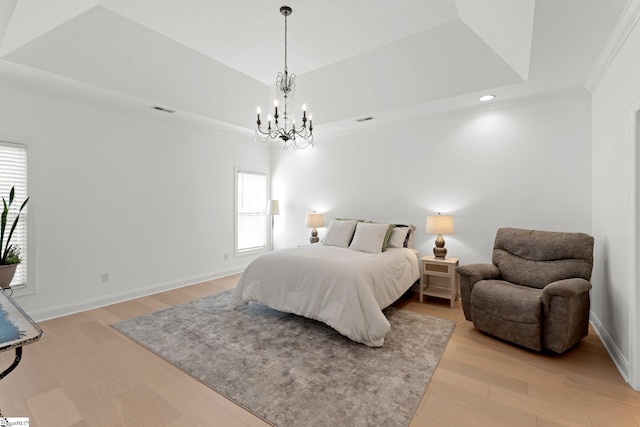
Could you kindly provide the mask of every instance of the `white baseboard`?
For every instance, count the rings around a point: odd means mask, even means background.
[[[625,381],[629,384],[630,372],[630,368],[629,361],[624,356],[597,316],[592,312],[590,312],[590,322],[613,361]]]
[[[69,304],[65,304],[29,312],[30,317],[35,321],[39,322],[77,313],[125,301],[191,285],[228,276],[242,272],[246,268],[243,266],[232,269],[201,276],[188,278],[154,285],[129,291],[89,299]]]

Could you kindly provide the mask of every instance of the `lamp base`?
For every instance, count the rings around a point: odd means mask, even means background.
[[[311,244],[318,243],[319,241],[318,233],[316,228],[314,227],[312,230],[311,234],[310,241]]]
[[[433,250],[434,256],[439,259],[446,259],[447,249],[443,247],[443,248],[434,247]]]
[[[447,250],[445,247],[445,243],[444,239],[440,233],[435,240],[436,247],[433,248],[434,256],[439,259],[444,259],[446,258]]]

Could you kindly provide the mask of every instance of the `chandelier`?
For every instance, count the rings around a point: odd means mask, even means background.
[[[255,132],[256,140],[262,142],[282,140],[282,148],[287,149],[292,146],[295,149],[301,149],[314,145],[312,130],[313,130],[312,119],[310,114],[307,120],[306,104],[303,104],[302,109],[303,113],[301,126],[296,127],[295,117],[292,111],[293,106],[295,102],[295,74],[289,74],[287,64],[287,17],[292,14],[292,8],[288,6],[282,6],[279,11],[285,18],[285,27],[284,72],[277,73],[276,84],[277,98],[274,102],[274,113],[273,118],[269,114],[267,118],[267,128],[263,129],[260,118],[261,110],[259,106],[257,110],[257,128]],[[279,116],[279,106],[282,114]]]

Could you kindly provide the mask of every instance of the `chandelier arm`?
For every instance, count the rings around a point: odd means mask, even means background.
[[[271,137],[272,133],[272,131],[270,132],[269,130],[265,131],[263,131],[260,127],[256,129],[256,133],[258,133],[262,135],[266,135],[270,137]]]

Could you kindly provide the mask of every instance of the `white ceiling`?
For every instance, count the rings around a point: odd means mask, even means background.
[[[3,0],[0,4],[0,57],[2,61],[42,71],[44,75],[61,77],[203,117],[251,128],[256,104],[266,104],[277,73],[282,70],[284,59],[284,17],[277,11],[284,3],[294,9],[289,19],[288,70],[298,75],[298,99],[304,99],[314,111],[314,124],[338,122],[366,115],[428,108],[434,104],[469,102],[486,90],[497,94],[501,100],[582,85],[626,5],[626,0],[378,0],[55,0]]]

